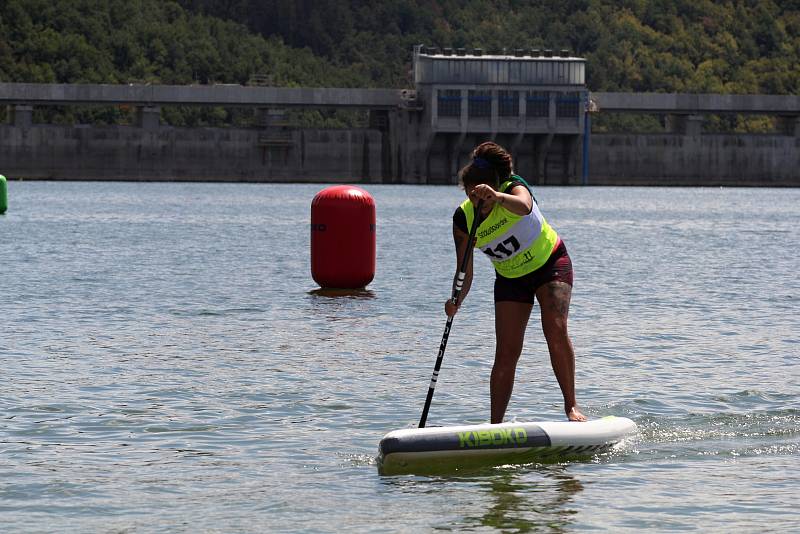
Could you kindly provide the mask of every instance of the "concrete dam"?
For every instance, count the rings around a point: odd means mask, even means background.
[[[0,124],[0,172],[11,179],[393,183],[412,184],[456,184],[458,169],[468,162],[471,149],[482,141],[493,140],[507,147],[515,157],[515,170],[534,185],[565,185],[800,186],[800,96],[633,93],[591,93],[585,83],[585,60],[560,51],[518,50],[502,55],[484,54],[482,50],[415,48],[413,53],[414,88],[402,89],[285,88],[231,85],[182,86],[0,83],[0,104],[7,106],[6,121]],[[256,127],[182,128],[163,124],[160,110],[166,106],[215,106],[251,109],[259,119]],[[36,106],[126,105],[136,109],[133,125],[36,124],[33,119]],[[288,109],[359,109],[369,116],[366,127],[337,129],[289,127],[282,118]],[[591,122],[600,116],[618,113],[658,115],[666,127],[659,133],[592,133]],[[771,133],[706,133],[701,126],[705,116],[768,116],[778,127]]]

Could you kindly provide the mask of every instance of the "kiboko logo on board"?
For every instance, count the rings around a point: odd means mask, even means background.
[[[460,448],[468,448],[492,445],[523,445],[527,443],[527,434],[524,428],[519,427],[515,428],[458,432]]]

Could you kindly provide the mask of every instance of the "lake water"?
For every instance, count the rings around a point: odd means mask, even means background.
[[[378,441],[388,430],[416,426],[445,324],[443,309],[455,269],[450,216],[464,194],[456,187],[367,186],[377,205],[377,273],[368,291],[338,298],[315,293],[309,265],[309,202],[323,185],[9,182],[9,212],[0,218],[2,336],[0,342],[0,529],[15,532],[329,532],[349,528],[357,532],[642,530],[783,531],[798,529],[800,490],[800,189],[605,188],[535,188],[542,211],[567,243],[577,273],[569,326],[576,347],[578,399],[588,416],[620,415],[634,419],[641,431],[618,449],[581,462],[503,467],[449,476],[379,476],[375,463]],[[492,268],[479,256],[472,290],[453,326],[428,425],[487,422],[488,379],[493,351]],[[534,311],[507,417],[522,421],[563,418],[561,399]]]

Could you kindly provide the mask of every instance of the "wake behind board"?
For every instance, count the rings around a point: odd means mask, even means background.
[[[536,461],[548,461],[589,456],[608,449],[636,430],[636,424],[628,418],[609,416],[585,422],[537,422],[490,424],[404,429],[391,432],[385,435],[379,446],[378,468],[380,473],[386,475],[408,473],[437,472],[490,465],[526,463]]]

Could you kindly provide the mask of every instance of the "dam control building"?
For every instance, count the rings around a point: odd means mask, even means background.
[[[585,126],[585,111],[589,98],[585,82],[585,59],[573,57],[566,51],[527,49],[486,53],[480,49],[438,49],[418,45],[413,49],[413,73],[415,90],[406,93],[407,109],[406,127],[397,133],[407,151],[400,155],[400,164],[408,169],[397,174],[411,174],[424,183],[455,183],[459,169],[468,163],[472,148],[483,141],[492,140],[508,148],[515,158],[515,169],[534,183],[566,184],[576,182],[580,176],[581,144]]]

